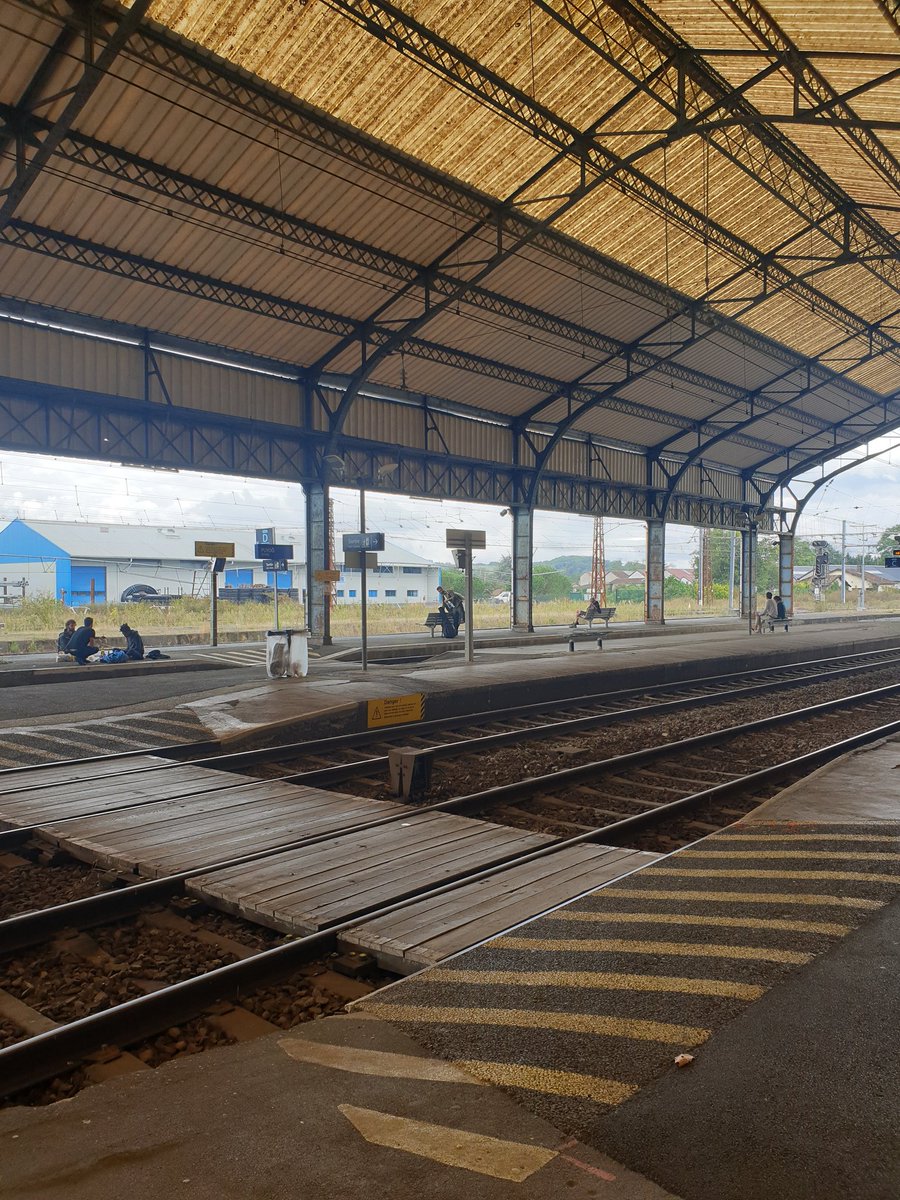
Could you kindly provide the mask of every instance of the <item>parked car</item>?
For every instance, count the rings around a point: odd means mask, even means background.
[[[489,598],[489,602],[493,604],[509,604],[512,599],[512,593],[509,591],[503,591]]]

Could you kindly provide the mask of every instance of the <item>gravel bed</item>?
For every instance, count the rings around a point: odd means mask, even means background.
[[[897,667],[889,667],[860,678],[837,680],[783,693],[770,693],[755,699],[714,704],[684,712],[638,718],[630,722],[568,735],[559,741],[546,739],[493,748],[489,753],[435,762],[428,800],[433,802],[619,755],[768,716],[791,711],[898,682]],[[764,735],[772,751],[765,756],[769,761],[791,756],[791,745],[795,754],[822,745],[818,732],[805,739],[801,727],[795,726],[789,731],[769,731]],[[834,717],[838,729],[847,727],[845,736],[872,727],[872,716],[848,710]],[[774,744],[780,737],[789,750],[779,755]],[[341,790],[355,791],[353,780],[341,784]],[[393,799],[386,785],[378,798]],[[900,711],[900,700],[892,701],[896,711]]]
[[[178,932],[146,926],[140,918],[131,922],[99,927],[90,936],[82,935],[69,947],[62,941],[21,951],[0,964],[0,987],[55,1021],[67,1022],[107,1008],[143,994],[160,984],[172,983],[234,961],[235,957]]]
[[[134,1056],[149,1066],[155,1068],[175,1058],[203,1052],[221,1046],[235,1044],[235,1040],[202,1016],[173,1027],[163,1033],[129,1049]]]
[[[288,936],[266,927],[253,925],[236,917],[211,909],[198,906],[195,901],[188,899],[183,900],[177,899],[170,902],[172,908],[199,929],[237,941],[254,950],[266,949],[292,939]]]
[[[346,998],[336,996],[316,983],[315,977],[299,973],[284,982],[259,989],[240,1000],[241,1006],[280,1028],[287,1029],[299,1024],[341,1011],[347,1003]]]
[[[22,1030],[12,1022],[4,1018],[0,1017],[0,1048],[10,1045],[19,1040],[22,1036]]]
[[[101,892],[101,873],[84,864],[72,862],[54,866],[27,863],[8,870],[0,871],[0,920],[17,914],[62,904]]]

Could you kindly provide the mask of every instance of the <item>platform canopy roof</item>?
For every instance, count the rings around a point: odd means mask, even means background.
[[[900,426],[900,162],[900,40],[894,0],[603,0],[180,0],[136,0],[130,8],[49,0],[0,0],[0,188],[0,290],[5,298],[141,327],[299,368],[315,383],[341,386],[327,413],[332,438],[346,429],[357,397],[374,388],[437,398],[526,432],[540,429],[546,456],[563,434],[588,435],[631,449],[778,477]]]

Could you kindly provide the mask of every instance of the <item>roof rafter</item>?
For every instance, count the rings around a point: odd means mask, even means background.
[[[93,3],[88,6],[84,30],[83,54],[80,78],[60,95],[69,97],[63,109],[43,136],[29,159],[21,142],[22,153],[17,155],[15,176],[0,204],[0,226],[8,222],[29,190],[34,184],[56,147],[75,122],[113,62],[146,15],[153,0],[134,0],[133,6],[122,13],[111,31],[107,31],[103,48],[96,54],[95,23],[100,19],[99,4]],[[32,105],[37,98],[36,92],[51,69],[48,56],[33,79],[29,90]]]
[[[101,245],[14,219],[0,233],[0,242],[94,269],[129,280],[148,284],[340,337],[354,328],[354,323],[346,318],[314,307]],[[571,394],[574,401],[584,403],[597,397],[588,387],[575,387],[541,374],[418,338],[408,338],[404,347],[411,355],[537,391],[555,390]],[[658,424],[687,428],[693,424],[690,420],[634,401],[619,399],[608,406],[619,412]],[[772,443],[748,438],[745,444],[763,452],[777,451],[778,447]]]
[[[616,182],[698,235],[709,238],[712,245],[744,265],[749,271],[763,276],[766,286],[787,287],[842,327],[873,337],[882,350],[896,350],[896,343],[865,321],[777,260],[771,252],[762,251],[716,223],[600,144],[596,137],[575,128],[384,0],[325,0],[329,4],[378,37],[414,57],[531,132],[535,136],[579,163],[584,175],[592,171],[602,171],[604,179],[616,178]],[[849,216],[850,201],[847,197],[847,213],[838,214],[840,248],[835,261],[843,260],[849,252],[844,244],[845,232],[854,225]],[[683,119],[676,120],[664,141],[683,135],[688,130]],[[657,147],[657,131],[653,131],[643,153]],[[545,0],[535,1],[558,20],[558,15]],[[643,82],[618,64],[629,79]],[[582,36],[576,26],[569,24],[570,31]]]
[[[187,203],[202,212],[225,217],[251,229],[384,275],[392,279],[415,280],[425,269],[424,265],[340,234],[328,228],[180,172],[97,139],[70,132],[56,148],[56,157],[102,173],[109,178],[137,185],[157,195]],[[734,397],[744,396],[744,390],[726,381],[668,360],[564,318],[475,285],[469,287],[464,303],[522,325],[523,331],[536,329],[573,343],[581,349],[590,348],[615,358],[629,359],[693,386]],[[435,292],[452,294],[460,281],[439,271],[431,276]],[[0,104],[0,114],[17,121],[15,110]],[[21,123],[26,131],[43,123],[33,118]]]
[[[801,354],[700,301],[691,300],[555,230],[541,230],[529,216],[506,209],[503,204],[347,126],[291,96],[151,22],[146,22],[132,37],[127,48],[128,56],[264,123],[449,207],[453,211],[471,216],[490,215],[494,227],[504,239],[531,232],[531,244],[554,258],[669,309],[673,301],[682,306],[692,325],[706,324],[754,350],[788,364],[806,367],[810,362]],[[16,0],[21,6],[47,15],[64,24],[74,19],[64,0]],[[843,378],[822,364],[811,365],[814,375],[838,381],[847,392],[866,401],[876,394],[852,380]]]

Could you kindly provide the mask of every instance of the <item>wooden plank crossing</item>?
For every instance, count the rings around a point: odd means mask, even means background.
[[[69,762],[63,764],[43,766],[38,765],[13,771],[0,772],[0,828],[33,823],[26,818],[19,820],[12,817],[7,821],[5,814],[23,798],[36,796],[39,789],[51,789],[61,784],[78,783],[91,778],[106,776],[120,776],[124,772],[145,766],[170,765],[171,760],[156,756],[136,754],[121,759],[91,763]],[[31,789],[25,793],[21,789]]]
[[[416,889],[439,885],[462,871],[482,869],[506,857],[539,848],[553,839],[473,819],[442,813],[413,813],[408,820],[369,831],[351,834],[312,846],[269,856],[265,860],[197,877],[188,883],[188,892],[219,907],[286,932],[308,933],[396,900]]]
[[[29,790],[0,791],[0,827],[12,828],[79,817],[85,814],[127,808],[144,802],[202,793],[243,782],[255,782],[249,777],[215,771],[197,766],[167,764],[164,770],[135,771],[132,775],[123,773],[128,768],[167,763],[151,756],[138,756],[110,771],[110,764],[85,764],[79,774],[71,775],[72,768],[59,768],[61,775],[57,777],[54,768],[21,774],[16,781],[16,790],[26,786]]]
[[[658,854],[603,846],[577,845],[506,870],[482,881],[462,885],[451,893],[415,903],[398,912],[359,926],[341,935],[340,942],[345,948],[369,952],[386,969],[401,974],[410,974],[532,918],[556,905],[657,860]]]
[[[41,838],[83,860],[120,872],[155,877],[199,868],[303,838],[325,834],[349,826],[415,810],[405,806],[271,780],[249,781],[244,784],[106,813],[40,829]],[[241,778],[224,773],[205,772],[231,784]]]

